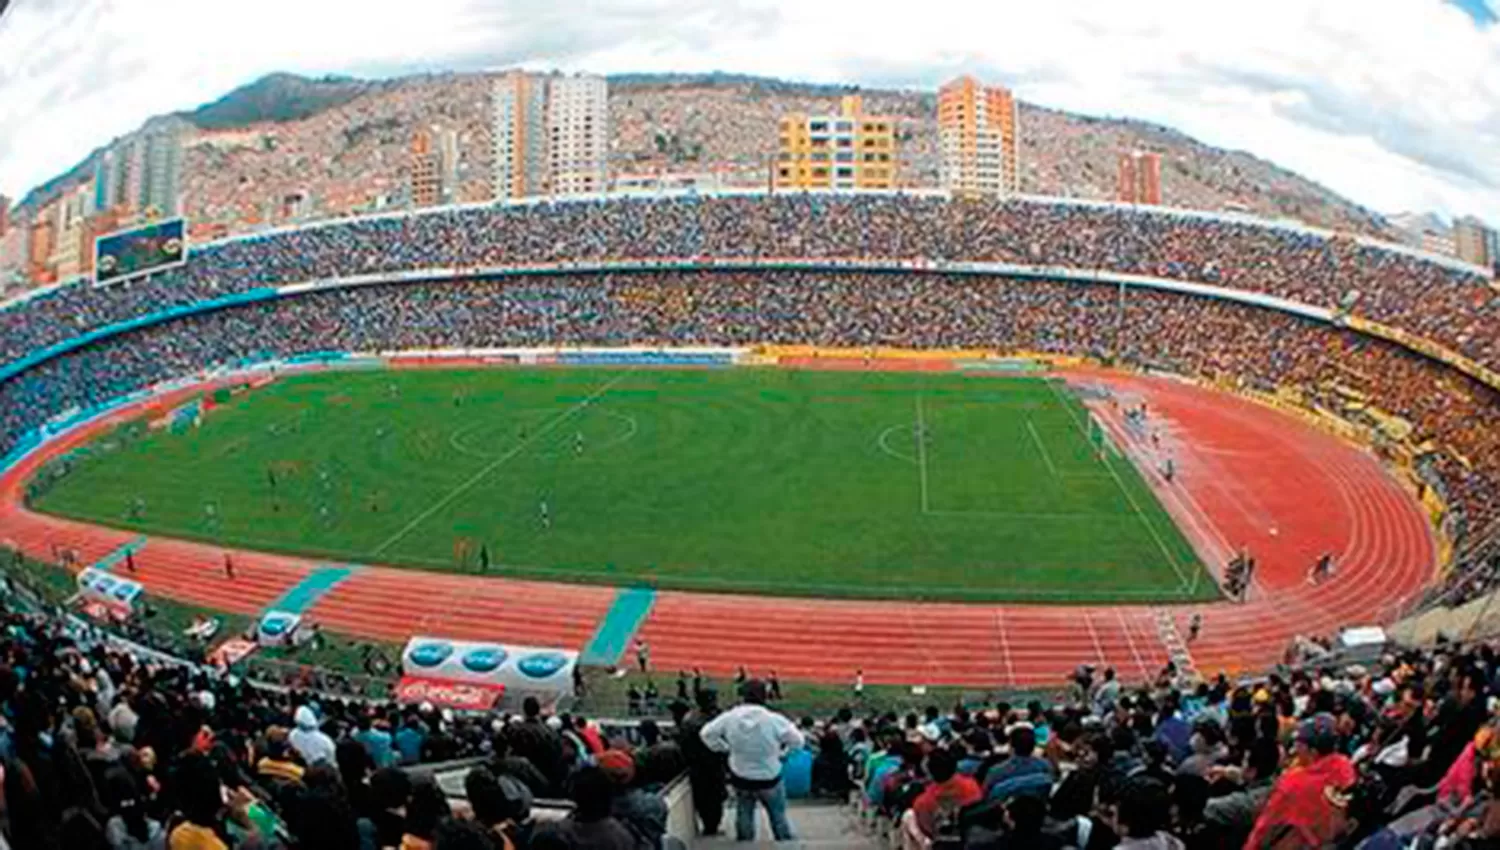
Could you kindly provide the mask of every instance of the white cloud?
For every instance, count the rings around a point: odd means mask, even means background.
[[[1212,144],[1247,150],[1303,173],[1376,210],[1437,209],[1451,215],[1476,212],[1500,223],[1500,25],[1480,30],[1461,10],[1439,0],[1268,0],[1245,4],[1204,3],[1199,0],[1028,2],[961,0],[621,0],[421,0],[264,0],[256,4],[159,0],[24,0],[0,21],[0,186],[17,192],[56,174],[108,139],[133,128],[151,114],[194,106],[268,71],[380,73],[401,69],[473,68],[518,63],[600,71],[725,70],[821,81],[929,87],[961,69],[1013,83],[1022,97],[1048,106],[1146,119],[1180,129]]]

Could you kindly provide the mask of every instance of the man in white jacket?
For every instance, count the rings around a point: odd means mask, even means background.
[[[294,750],[300,754],[306,765],[312,766],[321,762],[334,765],[336,748],[331,738],[320,730],[317,716],[310,706],[302,705],[294,712],[295,729],[288,735],[288,741]]]
[[[783,755],[803,745],[803,736],[789,719],[765,707],[768,689],[762,680],[750,680],[743,688],[744,703],[720,715],[702,729],[701,738],[710,749],[729,754],[730,781],[736,792],[736,838],[740,841],[755,841],[757,804],[765,806],[775,839],[779,841],[792,841],[793,836],[786,818],[786,795],[781,775]]]

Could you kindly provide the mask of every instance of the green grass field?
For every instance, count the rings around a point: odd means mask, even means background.
[[[161,431],[81,463],[35,500],[40,510],[124,528],[352,562],[477,571],[479,546],[489,550],[492,574],[796,595],[1043,601],[1150,601],[1212,598],[1217,592],[1192,550],[1128,460],[1091,445],[1086,411],[1057,383],[1042,379],[940,374],[814,372],[768,370],[495,370],[332,372],[286,378],[220,406],[188,433]],[[456,557],[459,539],[474,541],[468,559]]]

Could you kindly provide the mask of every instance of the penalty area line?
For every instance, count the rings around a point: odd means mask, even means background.
[[[549,420],[535,432],[476,473],[439,499],[368,553],[368,557],[374,558],[404,538],[417,527],[481,481],[501,466],[537,440],[549,433],[600,397],[629,373],[624,371],[595,390],[587,397],[564,410]]]
[[[1121,478],[1119,473],[1109,461],[1110,450],[1114,450],[1117,456],[1124,457],[1124,453],[1115,446],[1109,436],[1108,430],[1101,421],[1099,427],[1105,450],[1101,452],[1100,461],[1124,497],[1179,579],[1181,592],[1186,596],[1196,589],[1196,584],[1190,580]],[[1069,404],[1067,399],[1052,381],[1046,382],[1060,404],[1069,412],[1071,420],[1084,438],[1086,443],[1091,445],[1087,428]]]

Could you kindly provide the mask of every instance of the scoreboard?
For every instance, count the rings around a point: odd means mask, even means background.
[[[116,232],[98,237],[95,241],[95,282],[100,284],[124,280],[183,264],[187,255],[184,219],[175,218]]]

